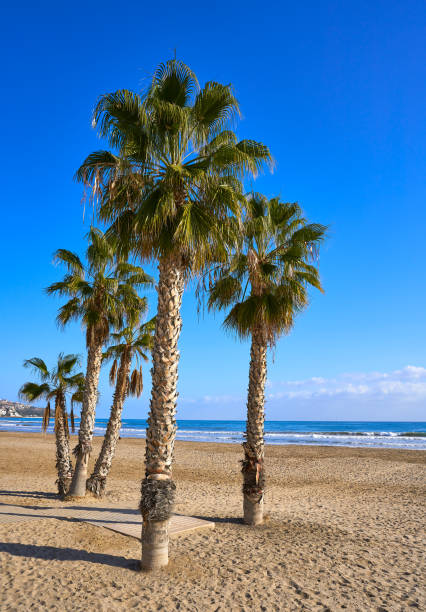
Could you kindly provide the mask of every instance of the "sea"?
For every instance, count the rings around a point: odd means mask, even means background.
[[[312,446],[317,445],[376,448],[388,448],[420,450],[426,450],[426,422],[401,422],[339,421],[265,421],[265,444],[277,444],[284,445],[295,444]],[[178,420],[177,439],[185,441],[227,443],[242,443],[244,438],[245,422],[233,420]],[[41,432],[41,418],[0,418],[0,431],[23,432]],[[121,433],[121,437],[145,438],[146,419],[123,419]],[[96,419],[94,435],[101,436],[106,432],[107,419]],[[48,427],[48,433],[53,433],[53,422]],[[76,418],[76,430],[80,421]]]

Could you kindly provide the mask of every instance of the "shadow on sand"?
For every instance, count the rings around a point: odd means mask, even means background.
[[[244,525],[243,519],[239,517],[224,517],[208,516],[194,515],[190,515],[192,516],[199,519],[216,523],[231,524],[235,524]]]
[[[0,552],[5,552],[13,556],[47,560],[66,561],[81,561],[90,563],[99,564],[139,571],[139,561],[118,556],[108,554],[89,552],[80,549],[66,548],[62,548],[50,546],[40,546],[28,544],[14,543],[0,543]]]
[[[26,497],[38,499],[51,499],[58,500],[59,498],[58,494],[49,492],[37,491],[27,491],[5,490],[0,490],[0,496],[7,496]]]
[[[141,524],[141,518],[140,512],[136,510],[91,506],[65,506],[55,507],[27,505],[23,506],[16,504],[7,504],[0,501],[0,518],[2,514],[9,516],[19,516],[31,518],[46,519],[54,519],[69,522],[87,522],[105,524],[109,523],[114,524],[118,523],[123,524]],[[67,516],[63,514],[57,514],[58,509],[59,511],[76,510],[84,511],[87,516]],[[106,517],[95,514],[90,517],[90,513],[100,513],[117,514],[117,520],[104,518]],[[120,515],[134,515],[135,520],[123,520]],[[20,509],[39,511],[39,513],[19,512]],[[6,513],[1,510],[5,508],[9,510]],[[9,511],[12,506],[16,511]]]
[[[134,515],[140,517],[140,510],[136,509],[113,507],[101,507],[96,505],[86,506],[71,505],[65,506],[61,506],[65,509],[69,509],[98,512],[104,512],[102,511],[113,513],[115,512],[121,514],[127,514]],[[69,503],[69,500],[66,500],[66,503]]]
[[[13,516],[26,518],[30,519],[32,518],[44,520],[45,519],[55,519],[60,521],[69,522],[79,522],[81,519],[74,517],[68,517],[54,514],[54,509],[52,509],[52,514],[45,515],[38,513],[26,513],[15,511],[17,512],[9,512],[11,511],[5,513],[1,512],[2,507],[5,504],[0,504],[0,518],[4,514],[7,516]],[[26,506],[25,508],[29,508],[33,510],[39,509],[40,507],[31,506],[33,507]],[[20,508],[19,506],[15,506],[16,508]],[[2,522],[0,519],[0,523]],[[50,510],[50,508],[47,509]]]

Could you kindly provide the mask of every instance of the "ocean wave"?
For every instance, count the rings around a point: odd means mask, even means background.
[[[323,424],[324,430],[320,430],[322,424],[318,422],[265,422],[265,444],[270,445],[313,445],[382,448],[395,448],[419,450],[426,450],[426,425],[408,422],[395,424],[393,432],[391,423],[370,423],[332,422]],[[231,443],[241,443],[244,439],[245,422],[220,421],[212,422],[178,421],[177,440],[185,441]],[[33,418],[15,419],[8,417],[0,419],[0,431],[41,432],[41,419]],[[145,439],[146,421],[126,419],[123,423],[120,435],[124,438],[129,437]],[[94,436],[103,436],[106,430],[107,419],[96,419]],[[53,433],[53,423],[51,422],[47,433]],[[79,420],[76,420],[76,429],[79,425]],[[330,430],[335,425],[335,431]],[[417,426],[418,431],[413,430]]]
[[[406,432],[404,433],[387,431],[379,432],[352,432],[348,431],[328,432],[327,431],[323,432],[316,431],[310,432],[290,432],[286,431],[276,432],[271,432],[265,431],[265,436],[274,437],[282,437],[283,435],[291,437],[303,437],[307,435],[312,435],[318,437],[367,437],[371,438],[390,437],[392,438],[397,437],[426,437],[426,432]]]
[[[399,433],[398,436],[403,437],[415,437],[426,438],[426,432],[406,432],[404,433]]]

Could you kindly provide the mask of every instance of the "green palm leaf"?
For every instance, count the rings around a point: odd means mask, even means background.
[[[158,67],[146,92],[141,96],[127,90],[120,90],[101,96],[96,106],[92,121],[116,152],[99,151],[89,155],[77,172],[76,178],[91,189],[91,196],[97,203],[100,218],[112,224],[106,238],[115,238],[121,254],[126,255],[132,251],[146,261],[178,252],[189,263],[188,273],[196,273],[203,270],[213,259],[223,259],[229,244],[238,240],[233,223],[227,223],[226,218],[239,218],[243,192],[240,179],[247,174],[257,174],[273,162],[267,147],[252,140],[239,141],[229,128],[239,113],[239,107],[231,86],[210,81],[201,90],[193,72],[182,62],[171,60]]]
[[[308,306],[309,300],[308,288],[313,287],[322,291],[318,268],[308,262],[313,259],[326,235],[326,227],[319,224],[308,224],[303,217],[300,207],[295,203],[281,203],[278,198],[268,199],[263,195],[255,193],[247,198],[239,246],[231,254],[226,263],[221,266],[220,273],[211,284],[207,304],[209,309],[231,309],[223,322],[225,329],[236,332],[239,337],[247,338],[260,329],[271,345],[283,333],[288,333],[292,328],[296,315]]]

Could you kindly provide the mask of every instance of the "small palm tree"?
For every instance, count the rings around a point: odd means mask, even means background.
[[[157,316],[153,350],[152,387],[147,433],[145,478],[142,484],[141,512],[143,517],[142,566],[150,570],[168,563],[167,527],[174,500],[175,485],[172,479],[172,466],[176,428],[176,408],[179,352],[178,343],[181,326],[180,308],[185,282],[190,275],[201,272],[214,258],[225,255],[233,236],[230,218],[238,218],[242,196],[241,178],[248,173],[255,175],[263,166],[272,163],[268,147],[251,140],[240,141],[228,127],[239,114],[239,107],[231,86],[209,81],[201,90],[197,78],[188,66],[175,59],[159,66],[143,97],[124,89],[101,96],[95,109],[93,121],[115,152],[99,151],[88,156],[77,173],[77,178],[92,189],[92,197],[100,199],[100,217],[113,224],[111,230],[119,237],[121,248],[131,249],[144,260],[157,259],[159,271]]]
[[[69,445],[69,430],[66,409],[66,395],[73,392],[80,387],[84,379],[83,373],[75,373],[75,369],[78,363],[78,356],[73,354],[65,355],[61,353],[58,358],[57,365],[49,371],[44,361],[36,356],[24,362],[24,367],[34,369],[42,383],[27,382],[21,387],[19,393],[21,397],[31,402],[41,399],[47,400],[47,405],[43,417],[42,430],[46,432],[50,418],[50,402],[53,398],[55,404],[55,423],[54,428],[56,439],[56,465],[58,476],[57,483],[59,496],[64,497],[67,493],[72,476],[72,468]]]
[[[71,408],[70,415],[71,429],[72,433],[75,433],[75,424],[74,405],[78,404],[82,405],[83,401],[83,397],[85,384],[85,380],[83,375],[76,389],[71,396],[70,401]]]
[[[280,334],[289,332],[293,326],[295,315],[307,306],[309,285],[322,291],[317,269],[309,262],[324,237],[326,228],[318,224],[307,224],[297,204],[281,203],[278,198],[269,200],[257,194],[250,197],[247,202],[247,213],[243,222],[240,247],[221,270],[211,287],[208,304],[209,309],[231,309],[224,322],[224,327],[236,332],[240,338],[251,337],[251,352],[247,406],[247,419],[242,466],[243,479],[244,519],[247,524],[260,524],[263,520],[263,501],[265,486],[264,453],[264,392],[267,369],[267,347],[274,345]]]
[[[109,377],[111,385],[115,384],[115,389],[111,411],[102,446],[93,471],[87,482],[87,489],[99,497],[104,495],[107,478],[115,452],[121,425],[121,417],[125,399],[128,395],[139,397],[143,389],[142,365],[135,367],[131,373],[132,361],[148,361],[147,353],[151,351],[153,343],[153,333],[155,326],[155,317],[145,324],[138,326],[131,324],[119,331],[110,335],[113,343],[106,351],[103,356],[104,361],[113,359]]]
[[[68,273],[63,280],[52,284],[46,290],[48,294],[56,294],[70,298],[60,309],[57,318],[58,323],[63,327],[73,320],[81,320],[86,330],[87,365],[82,402],[82,410],[77,445],[73,451],[76,456],[76,464],[69,492],[69,496],[84,496],[86,491],[87,467],[90,454],[92,450],[92,441],[95,418],[95,411],[98,395],[98,383],[102,360],[102,350],[109,336],[111,326],[120,327],[127,308],[139,308],[144,301],[138,295],[136,289],[141,286],[151,284],[151,279],[141,268],[126,262],[116,261],[117,252],[113,243],[98,229],[92,228],[89,233],[89,245],[86,253],[87,263],[85,267],[76,254],[63,249],[57,250],[54,260],[67,266]]]

